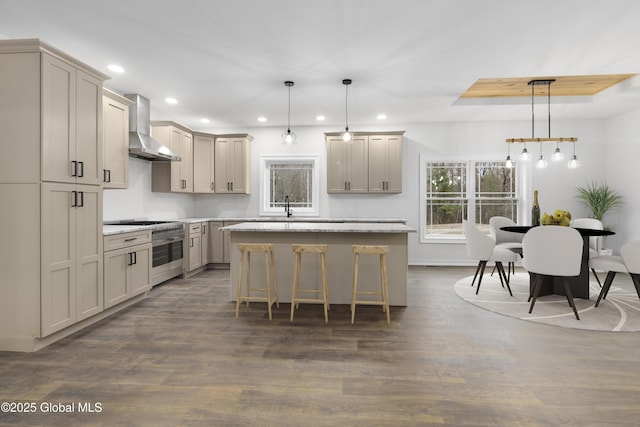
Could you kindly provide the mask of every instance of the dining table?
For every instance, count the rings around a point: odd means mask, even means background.
[[[613,231],[573,227],[579,232],[583,239],[583,243],[580,274],[577,276],[567,277],[573,297],[585,299],[589,299],[589,237],[598,236],[607,236],[615,234]],[[540,296],[552,294],[565,295],[564,288],[560,277],[548,276],[544,280],[539,294]],[[517,226],[509,226],[501,227],[501,230],[519,233],[526,233],[532,228],[537,226]],[[533,290],[533,285],[536,274],[530,273],[530,295]]]

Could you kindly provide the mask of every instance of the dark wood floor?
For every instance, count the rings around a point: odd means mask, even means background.
[[[0,424],[63,426],[78,425],[141,426],[203,425],[208,426],[338,426],[416,425],[483,426],[605,426],[640,425],[640,334],[580,331],[541,325],[504,317],[467,304],[454,294],[453,282],[474,272],[472,268],[412,267],[409,272],[409,308],[391,308],[392,324],[389,328],[379,307],[358,307],[355,326],[350,324],[348,306],[331,306],[329,325],[325,325],[320,305],[301,306],[292,325],[289,321],[289,304],[282,304],[270,323],[263,303],[241,308],[240,319],[234,319],[234,304],[228,301],[228,271],[210,270],[188,280],[178,279],[154,288],[146,300],[120,314],[33,354],[0,353],[0,402],[35,402],[39,410],[34,414],[0,413]],[[42,413],[42,404],[75,404],[73,413]],[[101,405],[100,413],[80,413],[79,404]]]

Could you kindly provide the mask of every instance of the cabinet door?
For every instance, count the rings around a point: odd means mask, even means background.
[[[42,167],[42,180],[46,181],[75,183],[76,179],[77,165],[75,155],[75,145],[76,133],[75,113],[76,109],[76,68],[47,54],[42,54]]]
[[[128,247],[122,249],[105,252],[104,259],[104,306],[107,308],[114,306],[128,299],[130,294],[130,282],[128,279],[128,271],[130,260],[130,251]]]
[[[42,242],[41,256],[42,268],[41,295],[41,336],[46,336],[73,324],[76,319],[76,226],[76,211],[73,185],[54,183],[42,184],[42,210],[41,214]]]
[[[224,263],[224,244],[225,236],[223,232],[219,228],[224,226],[223,222],[209,222],[209,236],[208,241],[209,243],[208,260],[209,263]]]
[[[330,193],[364,193],[368,192],[368,138],[365,136],[354,136],[351,142],[345,142],[339,137],[331,137],[327,138],[327,157],[328,161],[327,174],[327,191]]]
[[[214,176],[215,176],[214,184],[216,193],[231,193],[231,181],[233,174],[233,141],[229,139],[216,138],[214,146],[215,150],[214,156],[215,160]]]
[[[128,188],[128,177],[129,145],[128,141],[129,127],[129,106],[105,96],[103,98],[103,169],[105,170],[103,178],[104,188]]]
[[[77,183],[97,185],[101,184],[103,180],[103,168],[102,101],[102,82],[79,70],[76,73],[76,126],[75,159],[78,163]]]
[[[202,245],[201,247],[202,240],[202,236],[199,234],[189,235],[189,254],[188,252],[189,266],[188,271],[192,271],[198,268],[202,265]]]
[[[131,293],[132,297],[151,289],[152,244],[147,244],[145,245],[140,245],[130,249],[134,255],[133,263],[129,267],[129,278]]]
[[[233,156],[231,160],[233,164],[233,171],[231,176],[232,188],[232,192],[239,193],[248,194],[250,182],[247,176],[248,165],[250,154],[249,149],[249,145],[245,138],[240,139],[235,139],[233,142]]]
[[[208,257],[209,247],[210,243],[209,242],[210,227],[208,222],[203,222],[202,225],[201,248],[201,261],[203,266],[209,263]]]
[[[213,185],[214,181],[214,144],[215,136],[196,135],[193,140],[194,144],[193,149],[193,159],[194,193],[213,193],[214,189]]]
[[[402,190],[401,167],[402,159],[401,136],[397,135],[391,135],[387,136],[369,136],[369,191],[373,193],[398,193]]]
[[[181,137],[181,141],[180,156],[182,157],[180,172],[183,183],[182,192],[193,192],[193,139],[191,133],[182,132]]]
[[[349,188],[348,186],[349,192],[365,193],[368,192],[368,175],[369,171],[368,160],[368,136],[354,136],[351,142],[343,144],[347,151],[347,158],[346,162],[349,168]]]
[[[181,152],[182,148],[182,132],[179,128],[171,127],[169,129],[171,135],[170,138],[170,150],[175,154],[181,157],[180,161],[170,161],[171,187],[171,192],[183,192],[186,187],[186,183],[183,181],[182,174],[182,164],[185,160],[185,155]]]
[[[102,214],[103,210],[102,201],[102,187],[90,185],[77,185],[76,189],[78,196],[76,211],[77,278],[77,321],[82,320],[103,311],[103,255]]]

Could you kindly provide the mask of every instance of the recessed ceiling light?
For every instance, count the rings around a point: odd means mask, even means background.
[[[258,120],[260,122],[266,122],[267,120],[267,118],[265,117],[258,117],[257,121]]]
[[[202,118],[199,120],[203,123],[210,123],[210,120],[207,118]]]
[[[378,120],[384,120],[388,117],[384,114],[378,114],[377,117]]]
[[[316,120],[319,121],[323,121],[327,118],[326,117],[322,115],[318,115],[317,117],[316,115]]]
[[[178,103],[177,99],[170,97],[169,97],[165,99],[165,102],[169,104],[176,104]]]
[[[125,71],[123,67],[119,65],[114,64],[110,64],[109,66],[108,64],[108,69],[113,72],[118,73],[122,73]]]

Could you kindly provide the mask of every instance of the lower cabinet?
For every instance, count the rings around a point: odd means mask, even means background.
[[[230,233],[219,230],[222,227],[239,223],[240,222],[220,221],[211,221],[207,224],[209,225],[208,232],[206,239],[203,239],[203,248],[206,244],[208,253],[206,259],[208,264],[230,264]]]
[[[105,309],[114,306],[151,289],[152,249],[150,231],[125,233],[104,237],[104,303]]]
[[[193,223],[188,225],[188,235],[187,239],[188,253],[188,265],[187,272],[193,271],[203,265],[202,249],[203,235],[203,227],[202,223]]]

